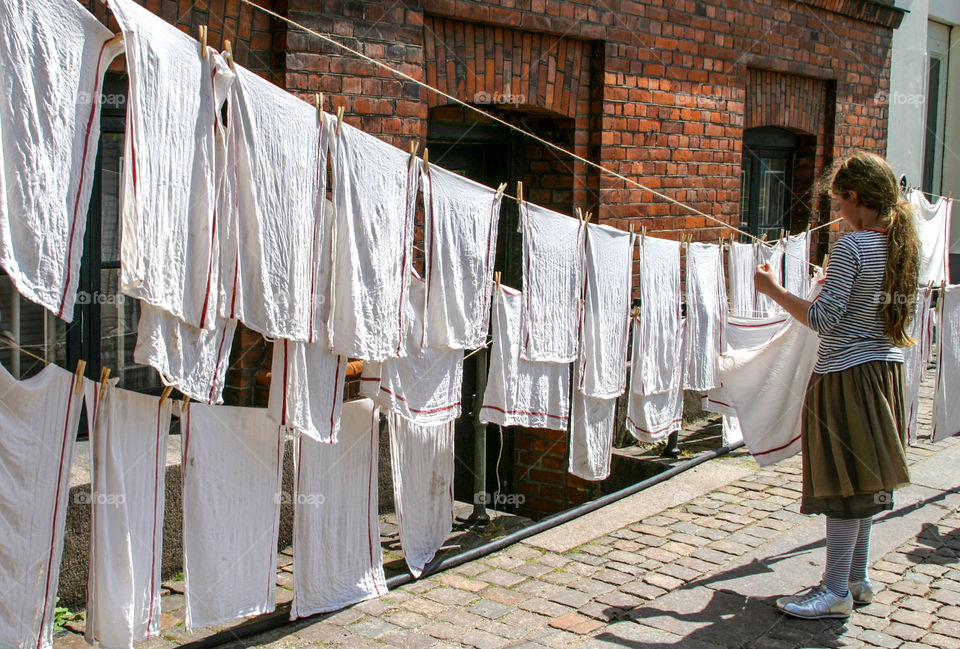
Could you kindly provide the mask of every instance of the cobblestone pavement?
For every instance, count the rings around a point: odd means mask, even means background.
[[[793,648],[806,647],[960,648],[960,437],[932,445],[923,441],[908,452],[914,484],[898,492],[896,508],[877,519],[871,555],[871,578],[881,587],[874,604],[856,609],[847,621],[797,621],[776,612],[774,598],[818,583],[823,561],[823,518],[799,515],[800,457],[761,469],[744,450],[708,462],[738,477],[680,503],[623,523],[577,547],[553,552],[536,536],[496,553],[402,587],[377,600],[371,600],[336,613],[300,621],[228,647],[297,648],[312,645],[349,648],[400,647],[404,649],[610,647],[709,649],[719,647]],[[164,649],[194,638],[166,629],[164,637],[139,645],[138,649]],[[669,480],[673,491],[694,490],[687,473]],[[57,640],[57,649],[80,644],[79,636],[68,635]],[[641,509],[644,492],[630,497]],[[290,573],[283,572],[279,584],[289,586]]]

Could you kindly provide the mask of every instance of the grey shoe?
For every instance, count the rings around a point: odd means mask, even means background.
[[[779,598],[776,603],[779,610],[785,614],[804,619],[845,618],[849,616],[853,608],[853,599],[849,591],[845,597],[837,596],[823,585],[819,585],[793,596]]]
[[[855,604],[868,604],[872,603],[875,593],[872,582],[867,578],[862,580],[854,581],[849,581],[849,591]]]

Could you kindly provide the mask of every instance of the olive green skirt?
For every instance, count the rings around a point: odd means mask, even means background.
[[[893,489],[910,484],[905,454],[906,430],[903,363],[872,361],[837,372],[812,375],[807,387],[802,418],[802,438],[803,478],[801,512],[823,514],[842,519],[863,518],[893,508]]]

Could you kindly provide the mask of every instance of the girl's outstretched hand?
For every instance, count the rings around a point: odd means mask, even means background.
[[[779,285],[779,281],[768,263],[759,266],[755,272],[754,281],[756,291],[770,296]]]

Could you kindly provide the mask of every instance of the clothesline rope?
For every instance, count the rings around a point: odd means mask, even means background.
[[[250,0],[240,0],[244,3],[294,27],[348,52],[396,75],[401,77],[504,126],[587,165],[621,180],[626,183],[685,209],[692,213],[705,218],[767,247],[772,244],[746,231],[742,230],[696,208],[646,186],[636,181],[577,154],[512,124],[505,120],[483,110],[352,48],[324,34],[315,31],[287,17],[261,6]],[[840,220],[836,219],[809,231],[828,226]],[[801,261],[817,269],[816,264],[797,257]]]

